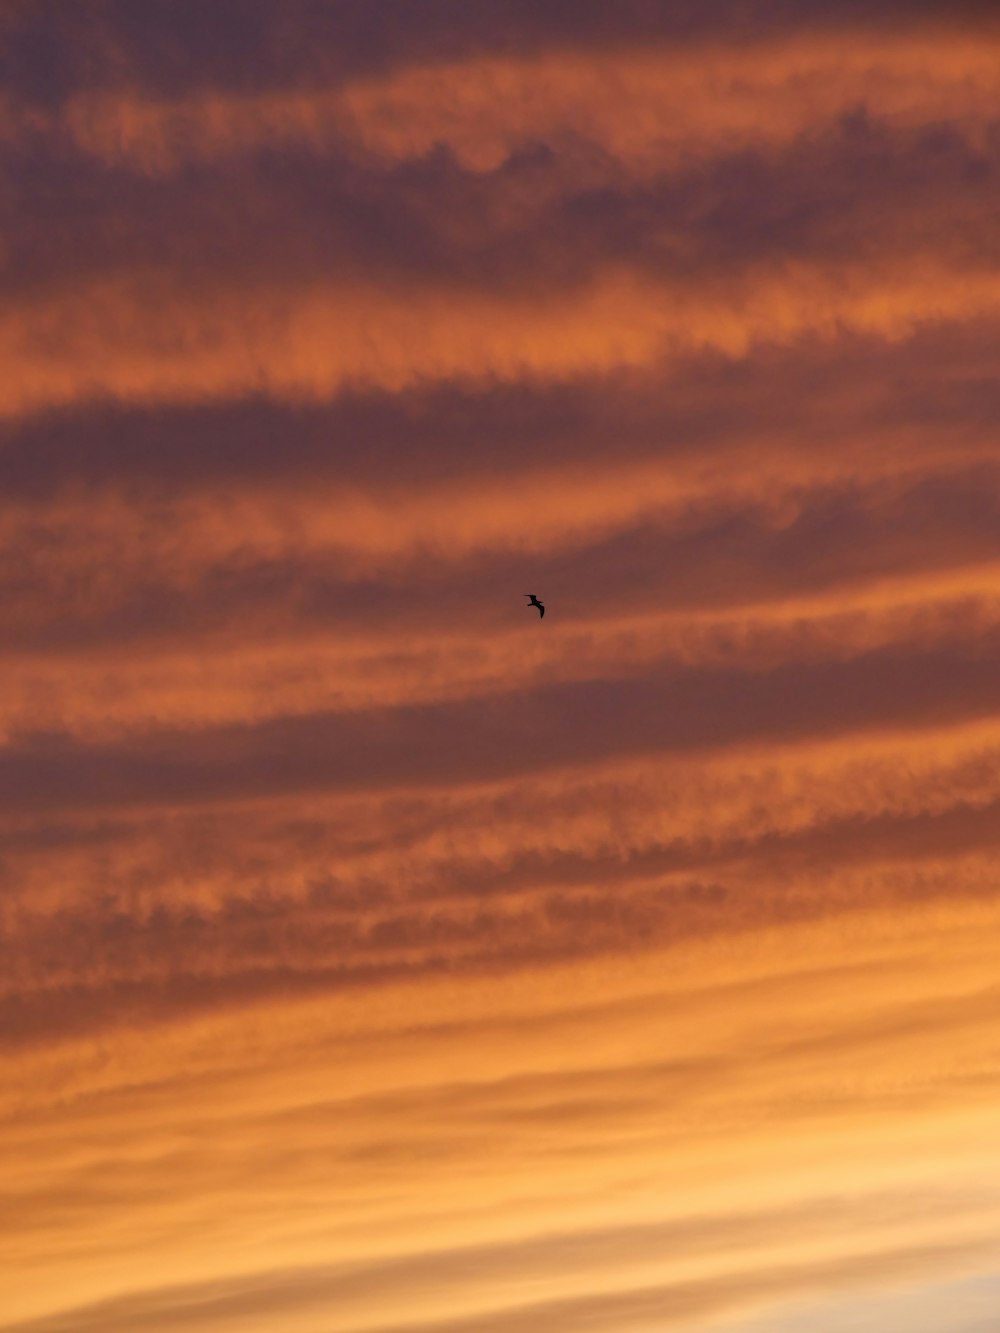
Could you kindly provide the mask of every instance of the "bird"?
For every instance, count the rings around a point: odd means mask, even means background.
[[[523,594],[529,598],[529,607],[533,606],[539,610],[540,618],[544,617],[545,611],[545,607],[539,600],[536,594]]]

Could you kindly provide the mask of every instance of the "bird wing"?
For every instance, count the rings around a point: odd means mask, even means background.
[[[545,607],[539,603],[540,618],[543,618],[545,613]]]

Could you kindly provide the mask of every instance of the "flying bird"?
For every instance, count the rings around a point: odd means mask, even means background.
[[[544,617],[545,611],[545,607],[538,599],[536,594],[523,594],[529,598],[529,607],[533,606],[539,610],[540,618]]]

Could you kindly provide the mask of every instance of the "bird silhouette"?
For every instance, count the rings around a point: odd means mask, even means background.
[[[540,618],[544,617],[545,611],[545,607],[539,600],[536,594],[523,594],[529,598],[529,607],[535,607],[539,610]]]

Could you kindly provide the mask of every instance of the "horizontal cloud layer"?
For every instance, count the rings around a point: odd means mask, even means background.
[[[161,1333],[232,1328],[297,1333],[503,1333],[779,1328],[783,1311],[852,1309],[858,1328],[881,1329],[877,1295],[989,1273],[997,1228],[995,949],[1000,800],[997,388],[1000,34],[991,5],[756,3],[319,2],[62,6],[29,0],[3,7],[0,253],[0,896],[1,1173],[12,1202],[0,1333]]]

